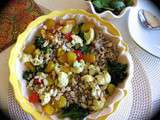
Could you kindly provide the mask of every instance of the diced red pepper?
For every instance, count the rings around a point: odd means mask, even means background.
[[[39,101],[39,96],[37,92],[33,91],[32,91],[31,95],[29,97],[29,102],[34,103],[38,103]]]
[[[38,85],[43,84],[43,81],[39,79],[34,79],[34,82],[33,83]]]
[[[71,32],[66,34],[65,35],[65,39],[70,42],[71,40],[72,42],[72,36],[71,38],[72,33]]]
[[[75,50],[74,53],[76,53],[77,57],[77,59],[79,62],[82,58],[83,60],[83,55],[81,51],[79,50]]]

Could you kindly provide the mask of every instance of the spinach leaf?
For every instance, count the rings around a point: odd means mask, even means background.
[[[111,1],[112,0],[93,0],[92,2],[97,12],[99,12],[99,13],[104,11],[107,10],[112,10],[112,9],[109,4]]]
[[[59,118],[63,118],[68,117],[73,120],[82,120],[89,114],[89,110],[87,109],[82,108],[82,107],[77,104],[73,103],[74,104],[68,105],[70,106],[63,109],[62,110],[62,111],[59,116]]]
[[[43,47],[44,42],[45,43],[44,39],[40,36],[36,36],[35,43],[36,47],[40,49],[40,51]]]
[[[43,64],[35,66],[35,71],[36,73],[41,72],[43,72],[46,66],[46,63]]]
[[[123,1],[114,1],[111,3],[111,7],[115,10],[120,11],[124,9],[125,7],[125,5]]]
[[[23,79],[28,80],[26,81],[30,81],[33,77],[35,73],[31,71],[24,71],[23,74]]]
[[[113,85],[118,85],[118,83],[122,82],[127,76],[128,75],[127,70],[128,66],[129,65],[120,63],[113,61],[107,61],[107,67],[108,71],[111,76],[111,83],[115,84]]]
[[[126,7],[127,6],[132,6],[134,3],[134,1],[132,0],[125,0]]]
[[[91,51],[89,46],[85,45],[81,48],[81,50],[84,54],[85,52],[85,54],[90,52]]]

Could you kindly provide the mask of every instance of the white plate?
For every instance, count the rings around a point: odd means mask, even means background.
[[[160,30],[150,30],[143,27],[138,18],[138,10],[143,8],[143,9],[147,10],[151,12],[155,15],[160,18],[160,9],[159,11],[152,2],[148,0],[139,0],[137,6],[138,7],[136,7],[130,11],[128,24],[130,34],[133,39],[139,46],[153,55],[160,58]]]

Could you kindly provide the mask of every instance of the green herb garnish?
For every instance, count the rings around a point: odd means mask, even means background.
[[[72,105],[68,105],[70,106],[63,109],[62,110],[62,111],[59,116],[59,118],[64,118],[68,117],[73,120],[82,120],[89,114],[89,110],[87,109],[85,109],[81,107],[77,104],[70,104]]]
[[[111,76],[111,83],[115,84],[113,85],[118,85],[118,83],[122,82],[127,76],[128,75],[127,70],[128,66],[129,65],[120,63],[113,61],[107,61],[107,67],[108,71]]]

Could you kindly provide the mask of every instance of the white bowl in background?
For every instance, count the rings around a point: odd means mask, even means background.
[[[112,12],[108,10],[105,11],[100,13],[97,13],[94,6],[93,5],[91,1],[86,1],[86,2],[90,8],[93,14],[95,14],[102,18],[109,20],[107,19],[113,19],[120,18],[126,14],[128,10],[129,10],[137,5],[137,0],[133,0],[134,2],[133,6],[129,6],[125,8],[121,11],[119,15],[116,15]]]

